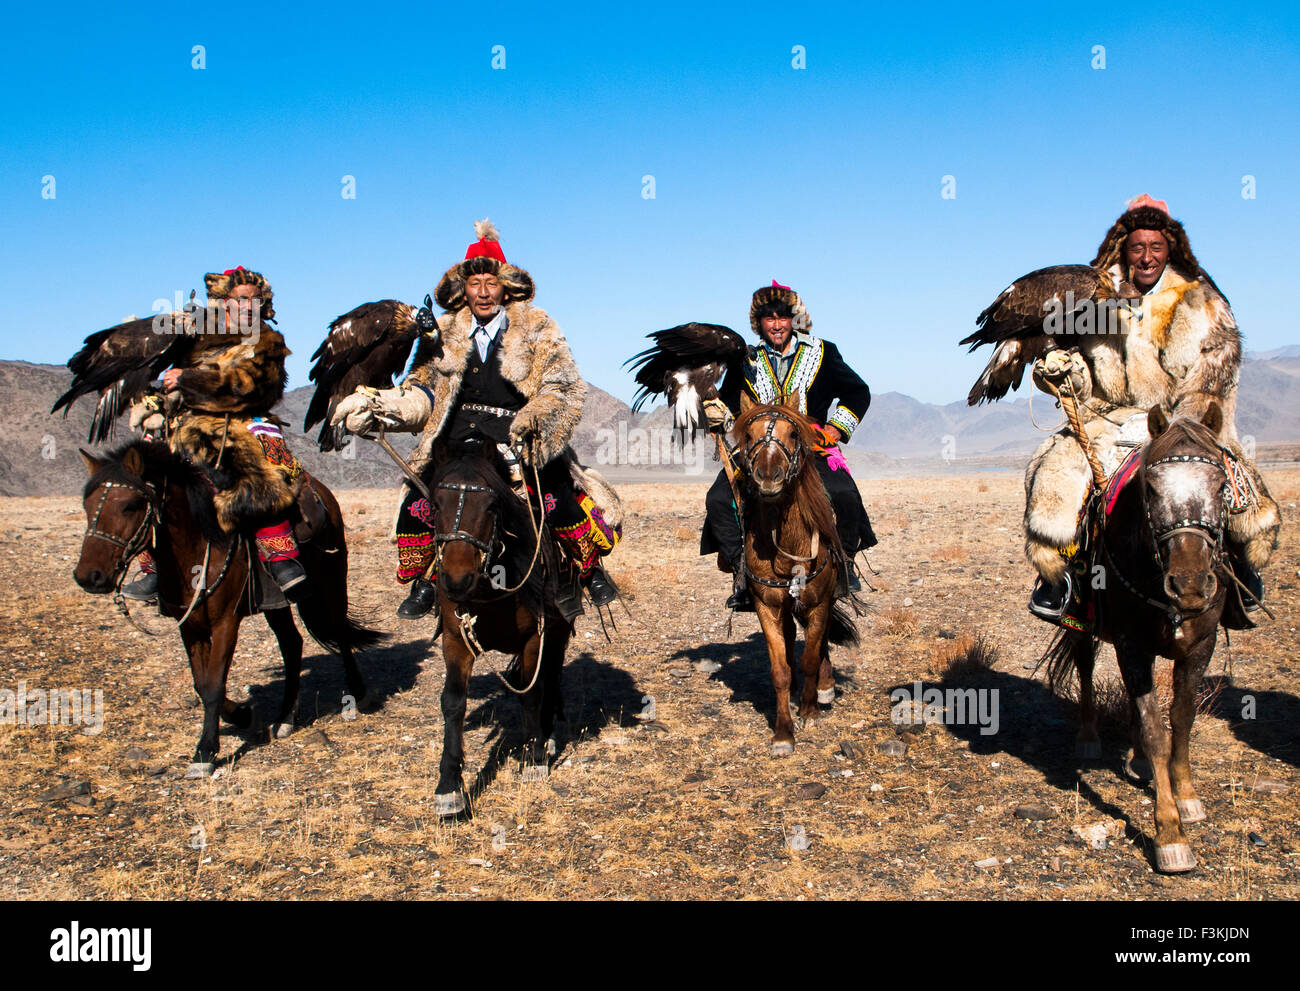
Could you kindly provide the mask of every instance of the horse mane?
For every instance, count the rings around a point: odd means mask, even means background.
[[[470,454],[451,457],[435,468],[428,483],[431,492],[435,492],[440,482],[459,480],[482,484],[491,490],[495,498],[501,528],[519,539],[504,539],[505,553],[496,561],[506,565],[510,585],[514,585],[529,569],[533,561],[535,545],[532,540],[534,523],[528,506],[519,497],[507,478],[507,470],[499,452],[494,447],[482,454]],[[542,566],[540,560],[519,594],[525,597],[525,605],[540,611],[543,596]]]
[[[153,483],[162,482],[161,489],[174,485],[180,487],[185,493],[190,512],[204,538],[219,546],[225,546],[231,536],[220,527],[213,502],[214,486],[220,487],[222,477],[174,452],[164,443],[136,437],[104,453],[102,466],[93,473],[83,489],[83,500],[102,484],[111,481],[126,483],[141,481]],[[145,465],[144,477],[132,476],[121,463],[132,449],[140,455]]]
[[[810,533],[820,533],[823,541],[830,541],[836,554],[842,557],[844,553],[840,542],[831,504],[813,461],[818,455],[815,450],[818,443],[811,420],[796,410],[782,405],[755,404],[740,414],[735,421],[733,431],[743,438],[752,422],[774,409],[779,410],[795,424],[803,451],[798,472],[788,497],[793,500],[800,518]]]
[[[1218,452],[1221,446],[1215,433],[1198,419],[1188,415],[1180,415],[1170,420],[1165,430],[1151,440],[1144,446],[1141,462],[1143,470],[1151,462],[1167,456],[1185,442],[1211,452]]]

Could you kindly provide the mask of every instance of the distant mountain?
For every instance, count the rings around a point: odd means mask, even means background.
[[[878,393],[846,453],[857,475],[945,472],[980,467],[1016,467],[1042,440],[1044,433],[1033,426],[1028,399],[969,407],[962,400],[943,405],[924,403],[898,392]],[[65,367],[0,360],[0,496],[64,495],[79,492],[87,475],[76,450],[85,444],[92,406],[89,397],[79,401],[66,419],[48,414],[55,398],[67,388],[71,376]],[[591,385],[573,445],[581,460],[600,469],[613,480],[678,476],[711,478],[717,473],[712,439],[706,434],[684,449],[671,430],[671,415],[666,406],[634,415],[626,403]],[[1300,345],[1248,356],[1242,367],[1237,416],[1238,432],[1262,445],[1300,442]],[[397,486],[401,475],[386,453],[371,442],[356,440],[344,454],[322,454],[300,428],[312,392],[308,386],[290,391],[275,412],[288,423],[288,444],[308,470],[333,488]],[[1054,427],[1062,416],[1047,396],[1037,395],[1032,414],[1046,429]],[[390,441],[403,454],[416,444],[413,436],[396,434]],[[129,436],[122,419],[117,440]]]

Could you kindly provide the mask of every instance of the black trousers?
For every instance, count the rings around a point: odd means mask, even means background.
[[[838,533],[845,550],[850,556],[877,544],[861,495],[851,476],[845,470],[831,470],[825,457],[816,456],[815,464],[835,513]],[[701,540],[700,554],[721,553],[733,566],[742,560],[744,551],[742,533],[730,486],[724,471],[720,471],[706,496],[706,518]]]

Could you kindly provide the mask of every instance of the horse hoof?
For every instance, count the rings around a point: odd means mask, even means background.
[[[189,780],[205,779],[211,777],[213,773],[214,767],[214,763],[206,763],[194,762],[189,765],[184,775],[184,779]]]
[[[545,764],[532,764],[524,767],[522,773],[522,780],[525,782],[541,782],[546,781],[549,777],[549,767]]]
[[[286,739],[296,730],[296,726],[290,722],[275,723],[272,728],[274,737],[281,740]]]
[[[819,689],[817,692],[817,703],[827,705],[834,703],[835,693],[833,688],[829,689]]]
[[[1189,824],[1204,821],[1206,815],[1202,801],[1198,799],[1190,799],[1188,800],[1176,800],[1176,805],[1182,824]]]
[[[452,818],[463,812],[466,807],[464,791],[459,790],[449,794],[434,794],[434,811],[441,818]]]
[[[1136,757],[1131,755],[1125,759],[1123,767],[1125,773],[1131,780],[1141,784],[1149,783],[1154,778],[1154,768],[1150,761],[1143,757]]]
[[[1075,751],[1076,758],[1083,760],[1097,760],[1101,758],[1101,745],[1099,741],[1086,741],[1082,740],[1076,742]]]
[[[793,754],[795,748],[793,743],[789,742],[776,742],[771,745],[771,752],[772,756],[777,757],[789,756]]]
[[[1155,849],[1156,869],[1163,873],[1183,873],[1193,870],[1196,866],[1196,861],[1189,844],[1185,843],[1157,845]]]

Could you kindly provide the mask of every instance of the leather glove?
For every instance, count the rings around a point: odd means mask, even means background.
[[[521,411],[514,419],[509,430],[509,436],[512,446],[521,446],[527,451],[530,441],[540,433],[540,426],[539,419],[536,413]]]
[[[716,397],[702,402],[704,413],[708,422],[709,431],[729,429],[733,419],[731,412],[723,401]]]
[[[1035,382],[1046,391],[1053,394],[1072,391],[1080,402],[1090,399],[1092,392],[1092,380],[1088,365],[1077,350],[1055,349],[1035,362],[1033,374]],[[1067,380],[1070,388],[1066,387]]]
[[[415,388],[408,389],[401,387],[383,390],[376,390],[363,386],[340,402],[331,419],[332,426],[341,423],[351,433],[367,433],[380,423],[388,430],[400,432],[417,432],[423,428],[432,411],[430,400],[423,390]]]
[[[145,432],[156,435],[163,431],[165,424],[165,418],[156,397],[147,397],[144,401],[133,405],[130,410],[129,425],[133,431]]]

